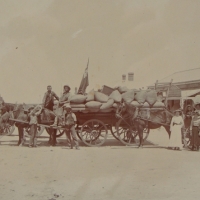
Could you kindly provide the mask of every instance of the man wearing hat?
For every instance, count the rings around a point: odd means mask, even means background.
[[[62,116],[63,112],[63,106],[64,104],[69,102],[70,94],[70,92],[69,92],[71,88],[67,85],[64,85],[63,89],[63,93],[61,97],[60,98],[57,109],[56,110],[56,116],[54,122],[54,124],[50,126],[57,126],[58,124],[58,118]]]
[[[75,127],[76,121],[77,121],[76,116],[72,111],[71,106],[68,104],[64,104],[63,108],[64,110],[63,120],[64,122],[64,126],[66,129],[65,131],[68,142],[70,142],[71,146],[71,150],[73,147],[73,145],[71,140],[71,136],[72,136],[72,138],[75,144],[76,149],[80,150],[79,149],[79,144],[77,139]],[[70,134],[71,132],[71,135]]]
[[[30,134],[29,147],[37,147],[37,129],[38,117],[41,112],[42,108],[43,107],[39,105],[34,108],[32,105],[28,110],[29,114],[28,114],[30,121],[29,120],[30,130]]]
[[[43,108],[46,108],[52,111],[53,111],[54,102],[54,98],[58,100],[59,102],[59,97],[55,94],[56,93],[52,91],[52,87],[50,86],[51,85],[47,86],[47,91],[44,95],[43,102]]]

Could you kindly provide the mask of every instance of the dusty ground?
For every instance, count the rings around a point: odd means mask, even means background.
[[[105,146],[97,148],[81,146],[81,150],[71,150],[64,147],[65,139],[63,136],[59,141],[61,146],[55,147],[50,147],[46,146],[47,137],[40,138],[39,142],[42,142],[37,149],[16,146],[17,140],[16,131],[13,136],[8,136],[1,138],[0,153],[0,164],[1,168],[0,173],[0,200],[58,200],[56,199],[77,200],[111,200],[130,200],[134,199],[149,200],[165,199],[172,200],[199,199],[200,193],[199,187],[200,179],[200,152],[180,151],[174,151],[165,149],[168,141],[166,132],[162,129],[159,131],[150,132],[149,141],[146,146],[142,149],[124,146],[115,140],[110,139]]]

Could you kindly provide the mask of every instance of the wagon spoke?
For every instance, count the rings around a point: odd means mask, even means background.
[[[97,130],[101,130],[103,127],[102,125],[100,128],[99,126]]]
[[[129,145],[136,145],[138,143],[138,139],[137,138],[138,134],[136,130],[135,129],[134,124],[129,125],[125,123],[123,119],[121,119],[117,122],[116,127],[118,138],[123,144],[131,146]],[[148,135],[148,133],[144,135],[146,136],[145,138],[145,140]],[[126,122],[130,124],[131,123],[126,120]]]
[[[87,140],[88,136],[90,137],[89,133],[87,131],[86,134],[86,138]]]
[[[91,129],[89,130],[91,131],[94,129],[88,125],[87,128]]]
[[[91,146],[98,146],[102,145],[105,141],[107,137],[107,128],[105,124],[99,120],[93,119],[91,120],[89,120],[84,123],[80,131],[80,135],[81,139],[86,145]]]
[[[95,139],[95,144],[99,144],[97,143],[98,141],[101,142],[101,141],[98,137],[96,141]]]

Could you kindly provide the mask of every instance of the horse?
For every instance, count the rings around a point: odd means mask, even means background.
[[[143,133],[145,128],[148,128],[148,130],[160,128],[162,126],[164,127],[168,134],[170,139],[171,130],[170,132],[170,124],[173,114],[169,111],[166,109],[161,109],[163,110],[157,109],[152,109],[148,111],[147,109],[141,109],[132,105],[132,104],[124,102],[120,102],[122,103],[119,103],[117,108],[116,111],[116,116],[125,118],[125,117],[129,116],[130,118],[132,128],[137,130],[139,137],[139,143],[138,148],[143,147],[144,140],[143,139]]]
[[[3,133],[4,132],[4,128],[5,128],[12,111],[14,110],[14,104],[9,104],[11,103],[4,104],[6,103],[2,104],[0,102],[0,114],[1,112],[0,119],[0,125],[1,123],[0,129],[0,133]],[[14,124],[12,122],[8,122],[12,125]]]
[[[17,104],[19,105],[15,105],[15,107],[11,112],[7,112],[6,108],[0,119],[0,129],[1,131],[4,127],[6,122],[10,120],[11,122],[15,120],[17,120],[17,122],[15,124],[15,125],[18,129],[19,138],[18,142],[18,146],[22,146],[23,145],[25,141],[24,136],[24,128],[29,128],[28,106],[24,104]],[[39,123],[50,125],[54,120],[55,116],[54,112],[44,108],[40,116],[39,117]],[[47,128],[46,129],[49,134],[50,135],[49,140],[50,145],[55,146],[56,144],[56,137],[57,129]],[[34,109],[38,109],[38,107],[36,105]]]

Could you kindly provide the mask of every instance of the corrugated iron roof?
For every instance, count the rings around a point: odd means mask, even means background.
[[[200,68],[197,68],[193,69],[187,70],[176,72],[164,78],[159,80],[158,82],[170,82],[172,78],[174,83],[179,82],[184,82],[194,80],[200,80]]]

